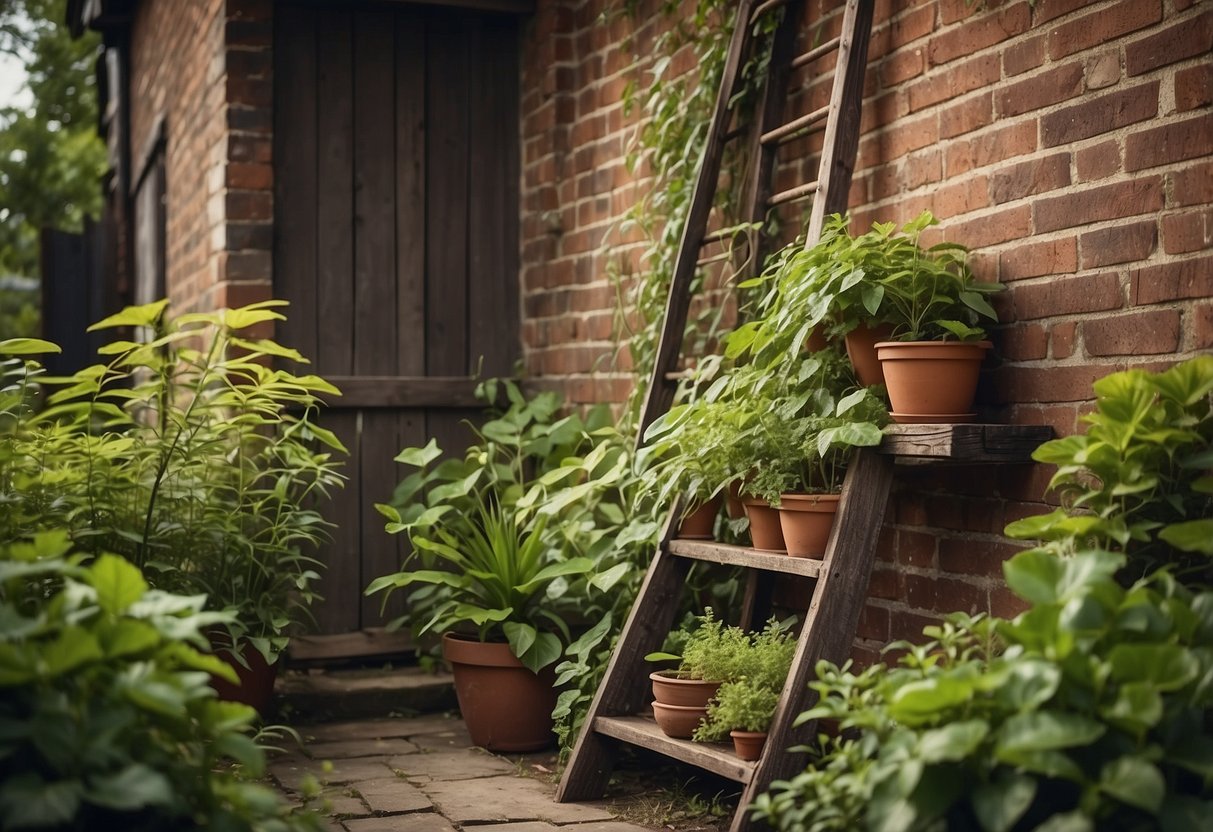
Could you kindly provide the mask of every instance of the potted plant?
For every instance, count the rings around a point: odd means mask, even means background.
[[[78,540],[91,551],[114,550],[133,562],[156,588],[184,595],[207,595],[207,609],[232,613],[208,632],[218,653],[233,663],[242,682],[238,697],[264,711],[269,703],[278,656],[285,649],[292,625],[306,620],[320,566],[312,552],[327,528],[316,506],[342,479],[330,451],[346,452],[335,436],[315,423],[319,394],[340,395],[335,388],[314,375],[298,375],[270,366],[272,359],[306,362],[298,352],[249,334],[250,329],[284,318],[276,309],[285,302],[270,301],[241,308],[169,317],[167,300],[127,309],[94,325],[91,330],[132,329],[145,335],[146,341],[117,340],[98,351],[109,360],[60,380],[38,422],[59,431],[60,465],[79,469],[65,498],[74,505],[69,521]]]
[[[746,638],[744,632],[717,619],[709,606],[702,616],[695,617],[690,625],[670,634],[673,650],[681,645],[681,653],[665,651],[650,653],[645,658],[647,662],[675,661],[679,663],[676,669],[655,671],[650,676],[654,697],[653,712],[659,726],[669,737],[690,738],[696,727],[706,715],[708,703],[723,682],[737,674],[737,657]]]
[[[584,579],[595,567],[587,557],[565,557],[563,535],[549,530],[547,514],[528,517],[525,511],[507,506],[489,491],[472,516],[445,511],[442,524],[401,524],[399,512],[389,506],[378,506],[389,519],[389,532],[408,531],[413,550],[400,572],[378,578],[366,589],[367,594],[420,586],[422,590],[411,595],[408,617],[427,622],[416,631],[443,634],[443,654],[452,667],[461,712],[475,744],[497,751],[530,751],[545,747],[552,741],[552,715],[556,702],[553,668],[571,639],[566,617],[573,615],[589,588],[584,583],[576,589],[570,588],[569,578]]]

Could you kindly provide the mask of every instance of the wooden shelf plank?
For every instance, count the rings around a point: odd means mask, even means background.
[[[886,427],[884,439],[878,449],[880,453],[909,458],[961,462],[988,463],[1015,463],[1031,461],[1031,455],[1039,445],[1053,437],[1052,427],[1044,425],[1025,425],[950,423],[946,424],[897,424]]]
[[[750,548],[710,541],[675,539],[668,544],[671,554],[681,557],[735,566],[740,566],[815,578],[820,574],[823,561],[809,558],[791,557],[785,554],[761,552]]]
[[[639,715],[618,717],[597,717],[592,725],[596,732],[647,749],[712,772],[742,784],[749,783],[755,769],[755,763],[743,761],[736,756],[729,745],[721,744],[698,743],[666,736],[651,717]]]

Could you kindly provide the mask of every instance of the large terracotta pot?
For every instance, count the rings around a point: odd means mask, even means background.
[[[708,702],[716,693],[722,683],[697,679],[681,678],[676,675],[677,671],[658,671],[650,674],[655,701],[662,704],[686,707],[696,707],[705,708]]]
[[[507,643],[486,643],[449,634],[443,636],[443,654],[452,669],[460,711],[474,744],[495,751],[519,752],[543,749],[554,742],[552,712],[556,705],[555,674],[551,665],[537,674],[524,667],[511,652]]]
[[[934,423],[971,421],[975,415],[971,412],[982,362],[991,345],[989,341],[973,342],[881,342],[877,344],[877,352],[884,371],[891,405],[890,416],[899,423]]]
[[[723,500],[722,495],[716,495],[700,505],[684,516],[679,527],[677,537],[685,539],[713,540],[715,521]]]
[[[706,707],[668,705],[655,701],[652,706],[655,720],[663,732],[669,737],[684,739],[690,739],[695,730],[706,715]]]
[[[749,518],[752,547],[759,551],[778,553],[787,553],[780,524],[778,509],[771,506],[765,500],[753,498],[743,498],[743,503],[747,517]]]
[[[219,648],[226,645],[212,636],[212,643],[215,648],[215,655],[233,668],[238,678],[237,685],[212,675],[209,684],[217,693],[220,699],[249,705],[264,717],[269,713],[273,700],[274,687],[281,661],[277,659],[273,664],[268,664],[263,656],[257,649],[247,642],[242,645],[241,656],[244,660],[244,665],[228,650]]]
[[[735,730],[729,732],[733,740],[736,755],[743,761],[755,761],[760,758],[767,738],[767,732],[751,732]]]
[[[883,371],[875,349],[877,342],[885,341],[893,335],[893,327],[888,324],[882,324],[872,329],[864,324],[860,324],[845,336],[844,340],[847,352],[860,383],[866,386],[885,383]]]
[[[840,495],[815,494],[782,494],[779,515],[781,528],[788,554],[794,557],[823,558],[837,509]]]

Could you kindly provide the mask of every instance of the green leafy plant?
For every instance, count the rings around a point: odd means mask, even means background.
[[[227,664],[203,652],[208,646],[202,630],[231,617],[227,613],[203,612],[205,598],[179,596],[148,588],[138,569],[119,556],[103,554],[94,559],[74,549],[66,530],[53,530],[0,544],[0,780],[0,827],[7,829],[122,829],[126,830],[213,829],[280,831],[321,829],[314,815],[292,811],[267,788],[249,781],[264,775],[265,753],[250,735],[255,713],[246,706],[217,700],[207,681],[212,674],[234,681],[235,674]]]
[[[245,334],[248,329],[282,318],[274,300],[238,309],[169,317],[166,301],[128,309],[95,325],[92,329],[136,328],[146,333],[147,341],[118,340],[99,350],[109,360],[49,384],[48,407],[36,413],[20,402],[36,375],[26,360],[18,371],[21,391],[5,400],[6,407],[25,407],[6,439],[0,490],[11,509],[5,513],[5,531],[14,536],[64,524],[87,551],[112,551],[129,558],[157,588],[190,595],[207,594],[208,608],[236,613],[217,625],[217,641],[238,654],[249,643],[271,662],[285,646],[290,626],[307,615],[318,565],[310,550],[324,535],[325,525],[316,506],[342,480],[329,451],[345,452],[335,436],[315,423],[319,394],[339,394],[316,375],[297,375],[269,366],[272,360],[306,361],[295,351]]]
[[[714,698],[708,703],[707,717],[696,729],[693,740],[703,742],[715,742],[725,740],[732,730],[764,733],[768,730],[780,698],[780,689],[772,689],[745,679],[723,683]]]
[[[1203,355],[1155,375],[1138,369],[1112,374],[1095,382],[1096,410],[1081,418],[1088,426],[1086,433],[1046,442],[1034,453],[1035,460],[1058,466],[1049,487],[1058,491],[1066,506],[1050,513],[1011,523],[1006,532],[1013,537],[1044,540],[1054,548],[1067,546],[1071,540],[1128,554],[1133,575],[1141,575],[1166,564],[1185,581],[1208,584],[1210,577],[1210,558],[1213,554],[1213,429],[1213,358]]]

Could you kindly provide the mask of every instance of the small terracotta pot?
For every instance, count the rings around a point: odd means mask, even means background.
[[[743,498],[743,503],[747,517],[749,518],[752,547],[759,551],[778,553],[786,553],[786,547],[780,525],[778,510],[762,499],[750,498]]]
[[[795,557],[823,559],[837,509],[840,495],[817,494],[782,494],[779,515],[781,527],[788,554]]]
[[[899,423],[971,421],[974,416],[971,412],[982,362],[991,345],[989,341],[975,342],[886,342],[877,343],[877,352],[884,370],[891,406],[890,416]]]
[[[443,656],[451,666],[460,710],[474,744],[495,751],[523,752],[542,749],[554,743],[552,712],[555,708],[557,694],[554,685],[555,676],[553,666],[546,667],[537,674],[525,667],[512,653],[507,643],[481,642],[448,634],[443,637]]]
[[[760,758],[767,738],[767,732],[749,732],[734,730],[729,732],[733,740],[736,756],[745,761],[755,761]]]
[[[735,520],[744,516],[744,507],[740,496],[741,480],[735,480],[728,485],[726,489],[726,513],[729,518]]]
[[[699,679],[679,678],[674,671],[658,671],[650,674],[653,693],[656,702],[667,705],[704,708],[720,687],[721,682],[713,682]]]
[[[215,655],[233,668],[238,678],[238,685],[216,676],[210,676],[210,685],[217,693],[220,699],[249,705],[264,717],[268,714],[273,700],[274,686],[281,662],[280,657],[272,665],[267,663],[261,653],[252,644],[246,643],[242,646],[241,655],[248,666],[242,665],[229,651],[216,649]],[[212,638],[212,644],[217,648],[221,646]]]
[[[806,353],[814,353],[819,352],[828,348],[829,343],[820,328],[814,328],[810,332],[805,341],[803,348]]]
[[[668,736],[675,738],[690,739],[695,730],[706,715],[706,707],[700,707],[668,705],[655,701],[652,705],[655,720],[663,732]]]
[[[844,337],[847,352],[860,383],[866,386],[885,383],[885,377],[875,349],[877,342],[885,341],[892,336],[893,328],[890,324],[883,324],[871,329],[865,324],[861,324]]]
[[[714,536],[715,521],[723,500],[722,495],[716,495],[706,502],[701,504],[684,516],[680,524],[677,537],[684,539],[692,539],[711,540]]]

